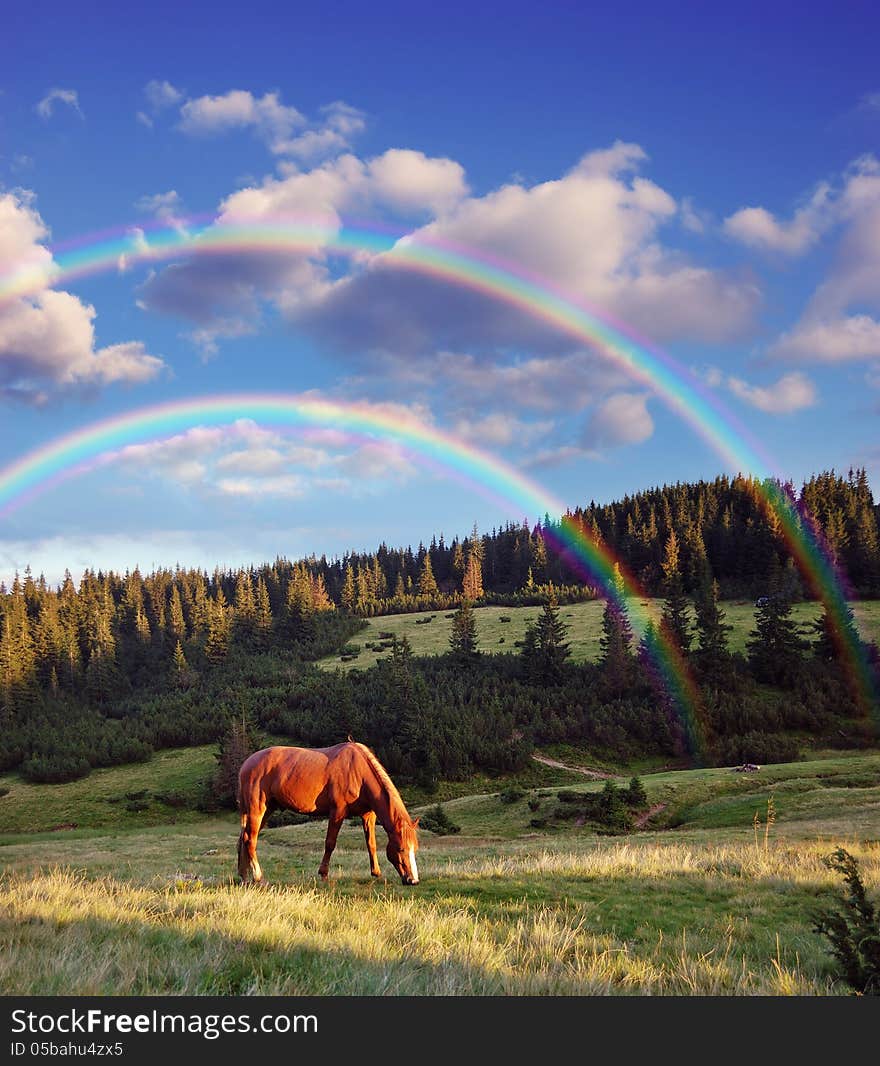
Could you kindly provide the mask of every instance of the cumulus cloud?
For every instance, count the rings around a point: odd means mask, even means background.
[[[140,384],[155,378],[165,367],[163,360],[148,353],[138,340],[96,347],[94,323],[96,310],[70,293],[49,288],[56,267],[50,253],[43,243],[49,232],[35,208],[32,195],[17,193],[0,194],[0,260],[20,267],[25,275],[34,279],[30,295],[4,299],[0,304],[0,395],[44,403],[52,394],[79,386],[98,386],[116,383]]]
[[[151,109],[155,113],[176,106],[183,98],[184,93],[166,80],[153,79],[144,86],[143,93]]]
[[[182,200],[177,191],[172,189],[166,192],[146,195],[139,198],[134,205],[138,211],[145,212],[162,221],[172,224],[177,223],[184,213]]]
[[[34,106],[38,115],[45,120],[51,119],[57,104],[62,104],[74,110],[80,117],[84,117],[79,102],[77,90],[56,87],[49,90],[39,102]]]
[[[429,352],[438,348],[535,348],[557,352],[575,346],[560,330],[484,294],[405,268],[400,258],[420,243],[456,248],[546,282],[660,340],[683,339],[718,341],[742,335],[751,326],[759,295],[754,282],[710,270],[664,248],[659,240],[660,228],[678,211],[674,199],[657,185],[632,172],[645,155],[637,145],[617,144],[610,149],[589,154],[563,178],[528,187],[512,183],[481,197],[465,197],[407,237],[399,250],[372,258],[362,269],[316,291],[310,305],[301,303],[297,321],[343,350]]]
[[[350,147],[352,139],[367,126],[364,113],[340,100],[320,108],[322,118],[317,124],[288,140],[280,139],[273,142],[270,147],[275,154],[294,157],[299,163],[312,164],[328,157],[339,154]]]
[[[833,258],[823,280],[812,294],[799,320],[770,346],[767,356],[781,360],[830,363],[875,358],[880,350],[880,323],[876,314],[880,311],[880,160],[870,154],[855,160],[847,169],[829,201],[829,214],[840,234]]]
[[[814,246],[833,223],[835,214],[835,205],[830,185],[822,182],[812,194],[807,203],[797,210],[789,221],[781,221],[764,207],[749,207],[740,209],[724,220],[723,227],[728,235],[748,246],[794,257],[804,253]]]
[[[410,456],[395,441],[353,438],[342,430],[302,429],[294,438],[284,432],[259,426],[250,419],[240,419],[226,426],[197,426],[165,440],[126,446],[103,460],[125,463],[131,477],[165,480],[180,489],[218,498],[276,499],[305,497],[318,492],[332,491],[357,496],[366,495],[390,483],[399,485],[408,481],[417,470]],[[400,417],[421,421],[418,409],[395,405],[364,404],[373,412],[401,411]]]
[[[306,118],[294,107],[282,104],[279,93],[270,91],[259,97],[246,90],[232,90],[220,95],[208,95],[188,100],[181,105],[179,128],[185,133],[199,135],[213,135],[248,128],[254,129],[270,146],[282,144],[290,138],[294,130],[306,124]]]
[[[773,384],[766,386],[754,385],[733,376],[728,378],[727,383],[729,390],[746,403],[764,412],[772,414],[790,414],[815,405],[817,401],[817,393],[814,383],[802,373],[793,372],[783,376]]]
[[[641,443],[650,438],[654,429],[653,420],[646,407],[648,395],[644,393],[616,393],[600,404],[590,418],[584,430],[582,442],[588,448],[604,448]]]
[[[782,335],[769,349],[768,355],[782,360],[806,362],[833,363],[880,358],[880,322],[865,314],[838,318],[827,321],[803,321],[792,330]]]

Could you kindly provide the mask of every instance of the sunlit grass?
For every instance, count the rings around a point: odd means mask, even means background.
[[[367,619],[367,628],[351,639],[361,650],[357,658],[343,662],[337,654],[320,661],[319,665],[328,669],[368,668],[389,655],[390,651],[367,648],[366,643],[379,643],[381,631],[407,637],[416,655],[437,655],[448,651],[452,611],[437,611],[383,616]],[[475,609],[479,649],[485,653],[518,652],[516,643],[523,639],[527,623],[540,615],[541,607],[504,608],[491,606]],[[598,661],[601,651],[599,643],[604,600],[560,606],[560,618],[567,627],[573,662]],[[747,639],[754,626],[755,605],[753,600],[729,600],[722,604],[728,624],[732,626],[729,638],[731,650],[745,653]],[[864,640],[880,640],[880,601],[860,601],[852,604],[854,615]],[[812,601],[793,605],[792,618],[806,627],[821,614],[821,606]],[[656,599],[652,604],[658,613],[662,602]],[[637,638],[639,620],[634,617]]]
[[[0,880],[0,928],[5,949],[0,957],[0,987],[9,994],[457,994],[472,995],[581,994],[824,995],[847,991],[834,984],[824,949],[805,918],[805,909],[836,887],[818,844],[759,848],[745,844],[714,846],[618,842],[600,848],[554,851],[545,847],[510,855],[458,858],[449,853],[420,890],[354,880],[245,889],[230,883],[209,883],[182,871],[144,886],[56,869],[28,878],[10,874]],[[868,886],[878,884],[880,848],[857,847]],[[547,886],[549,899],[532,899],[518,891],[521,882]]]

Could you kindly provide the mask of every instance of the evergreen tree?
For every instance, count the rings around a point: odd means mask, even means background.
[[[462,658],[469,658],[477,654],[477,643],[476,622],[473,610],[469,601],[465,599],[453,617],[449,645],[452,653]]]
[[[786,688],[792,688],[802,673],[803,653],[807,646],[796,623],[791,617],[792,604],[781,595],[762,598],[756,611],[755,628],[751,633],[747,645],[749,662],[756,679],[764,683]]]
[[[717,677],[730,660],[729,647],[727,634],[734,628],[726,623],[725,615],[719,604],[718,583],[714,581],[701,588],[695,603],[696,624],[699,646],[696,654],[701,670],[706,677]]]
[[[820,661],[826,663],[838,661],[846,654],[845,647],[859,647],[860,639],[852,609],[844,602],[842,615],[839,619],[840,635],[837,626],[833,622],[826,602],[822,614],[811,624],[811,628],[817,635],[812,644],[813,655]],[[841,644],[840,636],[844,637]]]
[[[228,606],[222,587],[219,586],[215,597],[208,600],[208,626],[205,647],[205,654],[209,662],[213,665],[218,665],[225,661],[228,652],[229,640],[229,631]]]
[[[215,756],[217,764],[211,783],[214,802],[223,807],[235,808],[237,804],[238,784],[238,776],[241,765],[249,756],[262,747],[263,742],[258,729],[249,711],[245,710],[229,718],[219,742],[218,750]]]
[[[464,597],[472,602],[480,600],[484,594],[481,559],[478,553],[472,550],[469,554],[462,587]]]
[[[439,589],[436,582],[433,571],[430,554],[426,552],[422,565],[421,571],[419,577],[418,590],[420,595],[431,598],[436,597],[439,593]]]
[[[619,694],[627,688],[632,677],[633,659],[631,647],[633,637],[631,625],[625,608],[624,585],[619,565],[615,562],[612,583],[612,592],[607,596],[602,621],[602,635],[600,639],[601,657],[600,661],[605,685],[612,693]]]
[[[530,634],[527,629],[527,641],[524,645],[524,657],[526,661],[528,674],[533,683],[545,685],[558,685],[564,680],[563,670],[566,661],[570,655],[570,647],[566,640],[566,628],[560,618],[557,598],[551,587],[551,592],[539,618],[530,628],[534,631]]]
[[[356,589],[354,567],[350,561],[346,566],[344,580],[341,595],[341,605],[343,609],[349,613],[354,613],[356,605]]]
[[[688,601],[685,595],[679,564],[679,548],[675,531],[671,530],[666,541],[663,564],[664,583],[666,596],[661,617],[661,630],[673,639],[684,655],[690,651],[691,636]]]

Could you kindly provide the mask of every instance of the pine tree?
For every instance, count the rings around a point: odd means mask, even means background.
[[[690,649],[691,637],[688,601],[684,593],[683,582],[679,566],[679,549],[675,531],[671,529],[665,546],[663,566],[665,598],[661,619],[661,630],[673,639],[683,654],[687,654]]]
[[[791,617],[791,603],[781,595],[762,598],[756,612],[754,628],[747,643],[749,662],[756,679],[764,683],[787,688],[792,688],[802,673],[803,653],[808,644],[800,634],[799,626]]]
[[[475,551],[470,551],[462,585],[464,597],[472,602],[480,600],[484,594],[482,571],[482,565],[480,557]]]
[[[726,623],[725,615],[719,604],[719,591],[717,582],[714,581],[702,588],[695,602],[696,623],[699,645],[696,655],[701,669],[706,677],[716,677],[730,661],[728,639],[727,634],[734,628]]]
[[[261,576],[258,582],[256,595],[255,622],[257,645],[265,650],[270,644],[273,625],[273,619],[271,607],[271,601],[265,579]]]
[[[431,562],[430,554],[426,552],[419,577],[418,590],[420,595],[427,597],[435,597],[440,593],[435,579]]]
[[[345,569],[345,573],[341,595],[341,605],[344,610],[349,613],[354,613],[356,605],[356,589],[354,568],[351,562],[348,562]]]
[[[229,630],[228,607],[222,586],[218,586],[216,596],[208,601],[208,626],[205,647],[205,653],[208,660],[212,665],[218,665],[225,661],[228,652],[229,640]]]
[[[470,601],[465,598],[453,617],[449,645],[451,652],[461,658],[470,658],[477,654],[477,644],[476,621]]]
[[[537,621],[528,627],[523,649],[523,657],[525,661],[528,676],[533,683],[545,685],[556,685],[564,680],[563,670],[570,653],[570,647],[566,640],[566,628],[560,618],[557,598],[551,587],[551,593]]]
[[[241,765],[252,754],[261,748],[263,742],[256,724],[248,711],[244,710],[229,719],[223,734],[220,739],[216,755],[217,765],[211,782],[214,801],[221,806],[234,808],[237,804],[238,776]]]
[[[826,602],[822,614],[812,623],[811,628],[817,635],[812,644],[813,655],[820,661],[826,663],[839,661],[846,656],[846,645],[851,648],[860,646],[860,638],[852,610],[845,602],[838,626],[833,622]]]
[[[612,592],[607,596],[602,621],[602,635],[599,640],[602,653],[600,661],[605,685],[614,695],[623,692],[629,685],[632,676],[633,660],[631,649],[633,635],[631,625],[625,608],[624,585],[619,565],[615,562],[612,583]]]

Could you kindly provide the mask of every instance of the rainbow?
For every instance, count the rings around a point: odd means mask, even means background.
[[[752,473],[754,493],[769,513],[776,515],[785,542],[807,584],[826,607],[863,709],[875,714],[878,702],[863,650],[844,623],[848,606],[842,580],[809,527],[781,498],[776,482],[782,479],[760,447],[696,376],[631,330],[555,286],[508,263],[437,238],[394,233],[376,226],[347,226],[334,219],[275,218],[259,220],[207,219],[203,216],[174,221],[174,225],[150,223],[90,236],[54,248],[51,267],[25,267],[0,275],[0,303],[38,293],[47,287],[136,262],[156,262],[182,256],[256,252],[367,255],[379,262],[424,274],[483,294],[517,308],[595,349],[661,398],[733,470]],[[39,477],[50,479],[81,461],[77,445],[79,433],[47,447],[61,449],[60,465],[49,470],[40,464],[44,448],[0,472],[0,508]],[[455,467],[456,448],[475,453],[447,436],[436,454]],[[223,404],[222,397],[208,400],[183,402],[193,420],[198,420],[204,405]],[[472,472],[491,481],[491,469],[475,463]],[[33,463],[43,474],[20,476]],[[546,495],[538,491],[537,496],[543,509],[548,510]],[[392,427],[385,425],[372,431],[392,435]],[[589,558],[588,546],[579,544],[574,549]],[[136,413],[120,420],[138,422]],[[104,447],[115,447],[109,437]],[[597,575],[603,573],[596,558]]]
[[[434,428],[364,404],[334,402],[289,394],[234,394],[175,401],[138,409],[93,424],[52,441],[0,471],[0,515],[6,514],[59,481],[115,459],[131,444],[166,439],[196,425],[207,427],[224,426],[241,419],[250,419],[262,426],[333,428],[356,436],[392,442],[438,469],[458,476],[527,513],[564,515],[565,506],[541,487],[501,460]],[[548,537],[584,580],[603,585],[630,615],[638,632],[650,621],[659,624],[649,605],[643,606],[646,594],[608,548],[567,515]],[[654,664],[678,710],[692,754],[700,758],[703,737],[699,693],[681,653],[671,640],[663,639],[654,650]],[[615,563],[623,579],[624,595],[619,598],[615,589]]]

